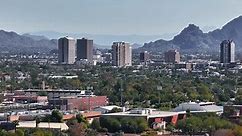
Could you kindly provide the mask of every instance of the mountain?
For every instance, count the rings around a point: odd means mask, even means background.
[[[2,30],[0,30],[0,51],[3,52],[18,52],[16,53],[22,52],[26,53],[41,52],[48,52],[53,49],[56,49],[57,47],[57,42],[56,40],[52,40],[44,39],[35,40],[27,36],[16,34],[18,33],[13,32],[9,32]]]
[[[220,29],[217,29],[213,31],[206,33],[205,33],[197,26],[193,24],[190,24],[171,40],[165,40],[161,39],[153,42],[143,44],[145,45],[137,50],[141,51],[145,50],[149,51],[158,52],[162,52],[166,51],[170,49],[177,49],[181,51],[182,52],[194,52],[192,53],[199,52],[203,53],[206,52],[219,52],[219,45],[222,41],[227,39],[232,40],[236,43],[236,49],[237,51],[241,51],[242,43],[242,16],[238,16],[240,17],[236,18],[225,25]]]
[[[58,38],[63,36],[67,36],[67,35],[74,38],[80,38],[85,37],[89,39],[93,39],[96,44],[99,45],[99,48],[104,48],[108,47],[110,48],[113,42],[116,41],[123,41],[128,42],[132,44],[136,43],[141,45],[146,42],[159,39],[160,37],[165,38],[167,39],[171,37],[171,35],[174,36],[174,34],[153,35],[122,35],[100,34],[95,34],[77,33],[63,33],[52,31],[42,31],[40,32],[31,32],[28,34],[35,35],[43,35],[51,39],[58,39]]]
[[[143,44],[139,44],[135,43],[131,45],[132,49],[136,49],[143,46],[141,45]]]
[[[43,33],[32,33],[20,35],[14,32],[8,32],[0,29],[0,52],[31,52],[29,53],[37,52],[48,52],[54,49],[57,49],[57,40],[49,40],[50,36],[54,36],[51,38],[58,38],[62,36],[68,35],[76,38],[85,37],[92,39],[94,39],[95,45],[98,48],[103,47],[110,48],[113,41],[123,41],[130,42],[135,51],[142,51],[144,50],[156,52],[163,52],[169,49],[178,49],[182,52],[190,52],[194,53],[199,52],[201,53],[206,52],[219,52],[219,44],[224,40],[228,39],[234,41],[236,45],[236,51],[242,51],[242,15],[225,24],[221,29],[216,29],[216,30],[205,33],[197,26],[193,24],[189,25],[185,28],[177,35],[172,38],[174,39],[168,40],[161,39],[153,42],[146,43],[141,47],[139,47],[141,42],[146,42],[152,40],[158,39],[163,36],[155,35],[119,35],[102,35],[80,34],[73,34],[53,32]],[[45,35],[43,36],[35,36],[37,35]],[[134,48],[138,47],[138,49]]]
[[[44,36],[33,35],[26,33],[21,35],[27,37],[28,37],[36,41],[44,40],[48,40],[48,38]]]

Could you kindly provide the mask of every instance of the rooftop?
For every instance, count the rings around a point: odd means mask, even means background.
[[[184,111],[189,110],[192,112],[221,112],[223,111],[223,107],[215,105],[215,103],[213,102],[197,102],[199,103],[195,102],[188,102],[184,103],[178,104],[180,105],[172,110],[175,112],[180,112]]]
[[[70,40],[74,40],[74,38],[68,36],[64,36],[66,37],[62,37]]]
[[[178,115],[178,112],[163,111],[159,111],[152,109],[133,109],[133,110],[125,112],[112,113],[106,114],[102,114],[105,116],[123,116],[138,117],[154,118],[157,117],[166,117]]]
[[[97,117],[101,115],[101,112],[93,111],[89,111],[87,112],[81,113],[83,116],[84,117],[88,118]]]
[[[45,122],[41,122],[38,124],[38,128],[48,128],[57,129],[61,129],[63,132],[63,130],[67,130],[70,128],[64,123],[51,123]],[[17,128],[35,128],[36,126],[36,122],[34,121],[26,121],[24,122],[19,122],[19,125],[17,125]]]
[[[108,106],[104,106],[98,107],[96,108],[100,108],[108,110],[112,110],[113,108],[117,108],[121,109],[121,107],[114,105],[110,105]]]

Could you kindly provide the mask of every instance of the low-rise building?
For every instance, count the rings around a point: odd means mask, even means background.
[[[190,112],[191,113],[196,113],[211,112],[218,114],[222,114],[223,112],[223,108],[222,106],[218,106],[213,102],[187,102],[183,103],[179,104],[180,105],[172,110],[175,112],[181,112],[179,113],[186,112],[188,109]]]
[[[179,63],[175,64],[175,69],[183,69],[192,70],[193,66],[193,64],[191,63]]]
[[[242,114],[242,105],[225,105],[224,108],[224,116],[231,118],[239,118]]]
[[[101,115],[101,112],[95,111],[86,111],[80,114],[82,115],[82,116],[87,119],[87,121],[91,124],[94,119],[98,119]]]
[[[97,107],[104,106],[106,106],[108,104],[108,100],[107,96],[93,96],[77,97],[71,96],[73,97],[61,97],[57,99],[50,99],[49,102],[49,108],[56,108],[62,110],[91,110]]]
[[[160,111],[158,111],[154,109],[132,109],[132,110],[124,112],[112,113],[106,114],[102,114],[102,116],[110,117],[114,117],[118,118],[127,117],[133,118],[140,117],[145,118],[150,126],[155,129],[157,128],[161,128],[165,129],[166,125],[166,123],[169,123],[176,124],[179,117],[179,116],[178,112]]]
[[[22,91],[26,94],[25,95],[29,96],[34,95],[38,95],[38,94],[43,92],[47,94],[48,99],[54,99],[62,97],[77,96],[87,96],[92,95],[94,94],[90,91],[84,90],[71,90],[55,89],[49,89],[45,90],[37,89],[29,89],[27,90],[20,90]]]
[[[47,103],[48,101],[47,96],[30,96],[22,95],[18,95],[16,96],[12,96],[12,100],[17,103]]]
[[[103,114],[111,112],[114,108],[121,109],[123,109],[121,107],[114,105],[110,105],[108,106],[103,106],[95,108],[94,111],[98,111],[102,113]]]
[[[38,124],[38,128],[43,129],[55,129],[60,130],[62,131],[67,130],[70,128],[64,123],[59,123],[45,122],[41,122]],[[19,122],[17,126],[15,127],[20,128],[36,128],[36,122],[34,121],[27,121],[23,122]]]

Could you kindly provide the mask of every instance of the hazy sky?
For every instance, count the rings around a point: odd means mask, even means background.
[[[12,30],[20,33],[40,31],[52,31],[65,32],[80,33],[103,34],[130,34],[153,35],[158,35],[166,33],[175,33],[179,31],[190,23],[194,23],[207,30],[216,27],[220,27],[232,19],[242,14],[242,0],[0,0],[0,29],[8,30]]]

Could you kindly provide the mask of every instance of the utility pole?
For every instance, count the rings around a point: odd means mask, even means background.
[[[121,107],[125,106],[123,104],[123,89],[124,91],[123,86],[123,81],[125,77],[125,75],[121,77],[120,84],[120,89],[119,87],[120,95],[120,99],[121,105],[120,103]]]
[[[120,90],[120,100],[121,104],[120,104],[122,108],[123,106],[123,92],[122,83],[121,81],[119,92]]]
[[[158,102],[160,105],[161,101],[160,96],[162,90],[162,86],[157,86],[157,89],[159,93],[159,100]]]
[[[91,104],[90,100],[90,96],[92,92],[93,88],[92,85],[91,87],[87,87],[88,92],[89,90],[88,95],[88,110],[91,111],[91,105],[90,102]]]
[[[42,89],[44,92],[45,88],[45,81],[43,79],[42,84]]]

